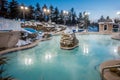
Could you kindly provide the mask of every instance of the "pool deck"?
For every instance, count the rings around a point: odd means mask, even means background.
[[[117,32],[76,32],[75,34],[87,35],[88,34],[94,34],[107,35],[115,35],[119,33]],[[56,35],[54,36],[62,34],[64,32],[62,31],[56,33],[52,33],[52,35]]]
[[[120,60],[111,60],[109,61],[103,62],[100,66],[100,70],[101,76],[103,76],[103,80],[120,80],[120,76],[119,76],[115,73],[110,71],[109,69],[105,69],[103,75],[102,73],[103,68],[110,66],[112,66],[120,64]]]
[[[75,34],[84,34],[82,35],[87,34],[95,34],[100,35],[98,34],[103,35],[115,35],[119,33],[117,32],[79,32]]]
[[[118,48],[118,53],[120,53],[120,45]]]
[[[117,34],[112,36],[111,38],[116,40],[120,40],[120,33]]]
[[[0,54],[4,54],[10,52],[21,50],[31,48],[37,45],[41,40],[37,40],[35,41],[30,44],[23,46],[11,48],[4,50],[0,51]]]
[[[27,49],[37,46],[40,41],[44,41],[51,40],[53,38],[51,37],[49,38],[45,38],[37,40],[31,43],[24,46],[17,47],[5,49],[5,50],[0,51],[0,54],[3,54],[16,51]]]

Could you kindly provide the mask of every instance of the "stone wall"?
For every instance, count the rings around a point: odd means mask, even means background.
[[[4,32],[0,31],[0,49],[4,49],[8,48],[15,47],[20,37],[20,32],[18,31],[6,31],[8,32],[2,31]]]

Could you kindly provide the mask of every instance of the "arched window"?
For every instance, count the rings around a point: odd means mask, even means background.
[[[107,25],[104,25],[104,30],[107,30]]]

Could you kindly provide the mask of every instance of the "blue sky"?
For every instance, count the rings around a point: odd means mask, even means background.
[[[73,7],[78,15],[79,12],[81,12],[85,11],[90,12],[90,18],[91,20],[95,20],[99,18],[100,18],[101,14],[102,15],[106,17],[107,15],[111,17],[111,18],[118,17],[116,14],[117,11],[120,11],[120,0],[16,0],[20,3],[23,3],[28,6],[29,5],[36,5],[37,1],[42,7],[45,3],[47,6],[54,5],[52,6],[57,7],[61,10],[69,10]]]

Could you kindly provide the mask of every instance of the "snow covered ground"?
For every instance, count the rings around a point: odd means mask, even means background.
[[[2,18],[0,18],[0,30],[10,30],[17,31],[21,31],[21,28],[20,21],[13,20]]]

